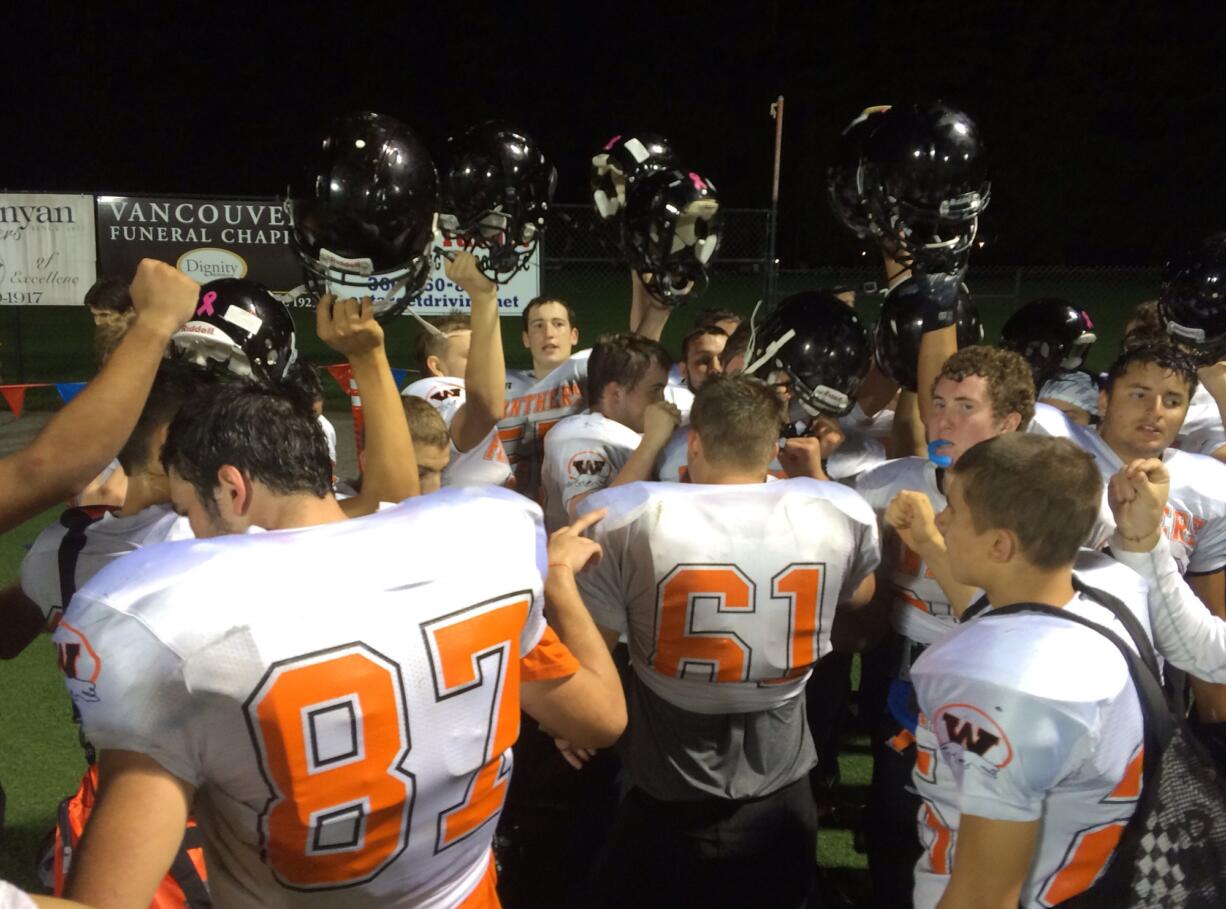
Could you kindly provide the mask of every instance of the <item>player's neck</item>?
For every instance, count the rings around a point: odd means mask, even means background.
[[[1136,451],[1102,433],[1100,425],[1098,434],[1105,444],[1120,460],[1125,465],[1135,460],[1152,458],[1156,457],[1160,459],[1165,455],[1165,449],[1156,455],[1143,451]]]
[[[689,481],[695,484],[710,485],[733,485],[760,484],[766,482],[767,470],[749,471],[733,468],[722,468],[711,464],[700,457],[696,457],[688,466]]]
[[[535,379],[544,379],[556,369],[565,360],[555,363],[534,360],[532,374]]]
[[[117,517],[125,518],[130,517],[154,505],[170,503],[171,499],[168,480],[164,474],[155,475],[145,472],[136,472],[128,478],[127,487],[122,508],[116,513]]]
[[[343,520],[347,517],[331,493],[320,499],[308,493],[272,497],[261,503],[260,515],[252,515],[252,523],[267,530],[286,530],[315,526]]]
[[[1038,603],[1062,608],[1075,597],[1071,566],[1063,566],[1054,570],[1040,570],[1028,562],[1020,561],[1015,564],[998,568],[998,574],[983,587],[993,608],[1022,603]]]

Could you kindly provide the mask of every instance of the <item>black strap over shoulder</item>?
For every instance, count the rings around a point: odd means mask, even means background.
[[[75,575],[77,563],[87,541],[86,529],[101,518],[108,509],[99,507],[74,507],[66,510],[60,517],[60,524],[66,528],[67,532],[61,541],[58,551],[58,568],[61,597],[61,608],[66,611],[71,600],[77,589]]]
[[[1119,600],[1100,590],[1083,585],[1074,578],[1074,589],[1115,614],[1133,639],[1136,649],[1131,648],[1117,634],[1097,623],[1064,609],[1036,603],[1021,603],[994,609],[986,617],[1025,613],[1037,613],[1057,617],[1086,627],[1102,635],[1117,647],[1124,659],[1137,692],[1144,720],[1146,747],[1144,759],[1145,774],[1148,779],[1158,765],[1161,755],[1174,734],[1175,723],[1159,679],[1156,656],[1142,625]]]

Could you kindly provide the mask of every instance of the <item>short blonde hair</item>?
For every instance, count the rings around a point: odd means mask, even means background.
[[[708,378],[696,395],[690,414],[690,424],[702,443],[703,455],[712,464],[746,470],[766,469],[769,465],[786,416],[786,406],[773,389],[758,379],[743,375],[715,375]]]
[[[446,448],[450,443],[449,431],[445,421],[435,408],[427,400],[413,395],[401,397],[410,432],[414,443]]]

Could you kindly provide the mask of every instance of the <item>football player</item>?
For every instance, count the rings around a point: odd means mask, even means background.
[[[180,408],[161,452],[175,505],[200,539],[143,550],[115,563],[80,590],[55,634],[66,682],[99,755],[102,782],[95,811],[74,859],[67,892],[100,909],[144,906],[172,858],[192,803],[204,835],[212,898],[223,906],[497,906],[489,843],[510,774],[509,750],[518,732],[519,705],[554,732],[596,748],[613,742],[625,724],[624,702],[616,671],[578,596],[574,576],[600,552],[579,534],[598,514],[544,542],[538,507],[507,491],[449,490],[349,522],[331,492],[326,448],[313,414],[277,391],[237,380],[218,383]],[[425,536],[443,542],[427,561],[400,557],[404,539]],[[345,551],[349,572],[303,571],[332,560]],[[472,552],[482,553],[484,571],[472,571]]]
[[[908,670],[921,651],[954,628],[956,614],[970,602],[971,590],[958,585],[963,600],[953,604],[941,582],[952,588],[951,578],[940,576],[891,530],[883,530],[878,604],[889,612],[893,633],[876,655],[883,661],[888,684],[887,704],[869,706],[873,717],[873,776],[866,819],[866,839],[876,907],[905,906],[912,890],[911,873],[920,848],[912,824],[918,802],[908,788],[913,764],[915,715]],[[1034,415],[1034,390],[1029,368],[1018,354],[989,347],[973,346],[961,349],[945,363],[933,389],[934,408],[926,429],[934,458],[907,457],[890,461],[859,476],[856,486],[884,524],[887,508],[899,493],[909,490],[923,495],[936,513],[945,508],[944,472],[965,452],[984,439],[1025,427]]]
[[[1194,362],[1180,350],[1162,343],[1127,347],[1111,366],[1098,402],[1101,420],[1096,431],[1069,423],[1055,427],[1053,434],[1064,435],[1093,455],[1104,481],[1135,459],[1160,458],[1169,470],[1171,484],[1163,528],[1175,559],[1190,586],[1213,615],[1226,618],[1226,466],[1214,458],[1173,448],[1197,385],[1197,372]],[[1220,763],[1226,764],[1226,688],[1191,680],[1196,703],[1195,731]]]
[[[21,590],[9,589],[0,598],[4,611],[3,656],[14,657],[44,628],[54,628],[74,593],[116,558],[166,541],[192,538],[192,527],[172,509],[168,479],[159,457],[171,423],[182,404],[202,392],[214,379],[181,359],[164,363],[131,437],[118,455],[132,481],[124,506],[120,510],[70,509],[39,536],[23,561]],[[372,512],[383,498],[404,498],[416,491],[415,470],[405,466],[410,443],[382,345],[382,331],[374,320],[369,302],[333,302],[326,296],[320,303],[317,322],[320,340],[347,356],[355,374],[366,381],[367,427],[373,446],[367,456],[371,471],[365,494],[344,501],[345,514],[358,515]],[[83,737],[88,767],[78,791],[65,804],[55,836],[53,867],[56,893],[62,892],[73,848],[91,813],[98,782],[93,746]],[[189,827],[181,854],[158,891],[157,906],[200,906],[204,887],[198,835]],[[244,289],[215,281],[199,289],[202,301],[212,288],[221,287],[211,304],[221,325],[232,303],[249,300]],[[255,347],[250,357],[238,346],[226,359],[260,361]],[[292,344],[279,347],[282,362]],[[378,453],[378,448],[391,448],[392,455]],[[196,320],[212,318],[200,313]]]
[[[587,376],[589,411],[562,419],[546,436],[542,489],[547,526],[553,528],[569,524],[579,500],[597,490],[651,478],[654,463],[681,419],[677,408],[663,399],[671,358],[658,342],[628,333],[604,337],[592,350]]]
[[[505,485],[512,473],[496,427],[503,414],[506,379],[496,285],[480,272],[476,258],[463,249],[444,265],[447,276],[469,295],[473,305],[471,318],[451,316],[440,325],[427,325],[418,338],[418,359],[423,378],[404,389],[404,396],[418,396],[430,402],[446,420],[450,436],[449,463],[441,478],[443,485],[455,486],[489,484]]]
[[[141,260],[130,290],[136,315],[108,362],[88,386],[49,421],[35,439],[21,451],[0,460],[0,533],[77,494],[110,463],[134,427],[169,338],[190,317],[196,306],[200,286],[173,267],[154,260]]]
[[[1132,571],[1113,563],[1086,579],[1074,574],[1074,562],[1099,513],[1103,485],[1093,459],[1067,440],[1009,432],[970,447],[945,474],[947,504],[937,519],[958,583],[983,589],[992,609],[962,624],[927,649],[910,668],[919,708],[913,781],[923,803],[915,821],[924,847],[915,871],[915,908],[1053,907],[1089,889],[1109,861],[1141,793],[1144,731],[1140,706],[1126,663],[1113,643],[1093,630],[1053,616],[1030,614],[993,615],[994,609],[1029,602],[1065,609],[1130,640],[1114,610],[1126,610],[1147,627],[1143,585]]]
[[[580,507],[610,511],[593,535],[605,552],[600,565],[579,579],[584,599],[611,648],[625,634],[631,654],[628,696],[631,719],[619,749],[631,784],[595,872],[589,906],[801,905],[813,886],[816,819],[807,777],[816,757],[804,717],[804,685],[814,663],[832,647],[860,645],[857,608],[870,599],[878,556],[875,520],[863,500],[845,487],[803,479],[765,483],[784,417],[784,405],[769,387],[752,377],[711,378],[698,393],[691,416],[689,471],[695,485],[637,483],[599,492]]]

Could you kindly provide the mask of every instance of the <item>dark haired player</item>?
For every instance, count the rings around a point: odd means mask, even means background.
[[[221,906],[497,906],[489,844],[508,781],[510,747],[519,732],[519,705],[549,727],[597,748],[617,738],[625,721],[617,674],[578,597],[573,576],[599,553],[579,535],[589,521],[544,540],[537,507],[507,491],[445,491],[350,522],[331,492],[326,446],[312,414],[289,397],[245,382],[226,381],[185,403],[173,421],[162,453],[176,510],[186,515],[198,538],[132,554],[98,575],[79,592],[56,633],[69,689],[98,752],[102,783],[95,811],[74,859],[67,893],[101,909],[145,906],[169,864],[192,806],[204,835],[212,898]],[[574,659],[566,675],[532,680],[526,669],[538,649],[558,646],[545,627],[541,601]],[[422,561],[401,558],[404,539],[441,535],[466,541]],[[344,551],[347,573],[303,571],[333,560]],[[472,572],[473,551],[483,553],[484,571]]]
[[[677,408],[663,400],[670,358],[660,343],[630,333],[604,337],[592,350],[587,372],[589,410],[561,420],[546,440],[542,488],[547,527],[554,528],[568,524],[580,499],[602,488],[650,479],[656,460],[681,419]]]
[[[1100,422],[1096,430],[1067,423],[1058,434],[1064,435],[1093,455],[1104,481],[1136,459],[1161,458],[1171,477],[1163,527],[1173,558],[1192,589],[1213,615],[1226,618],[1226,465],[1212,457],[1173,448],[1197,386],[1196,365],[1178,348],[1162,341],[1127,347],[1111,366],[1099,399]],[[1219,763],[1226,765],[1226,688],[1192,680],[1197,722],[1193,727]]]

